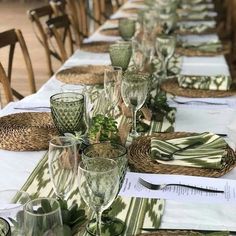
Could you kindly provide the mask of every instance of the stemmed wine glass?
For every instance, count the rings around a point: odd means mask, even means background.
[[[93,158],[106,158],[111,159],[117,162],[119,173],[119,191],[121,188],[123,183],[127,168],[127,151],[126,147],[116,143],[104,142],[102,143],[98,143],[90,145],[83,150],[82,155],[82,160],[87,160]],[[102,233],[106,233],[107,236],[117,236],[122,234],[125,228],[125,223],[119,219],[108,215],[108,212],[104,212],[102,216]],[[93,234],[95,226],[95,221],[93,218],[89,223],[87,227],[88,233]],[[111,209],[106,210],[110,212]]]
[[[104,72],[104,87],[106,98],[107,98],[109,102],[108,113],[111,111],[111,115],[114,116],[115,107],[116,107],[120,99],[120,88],[122,76],[122,68],[120,67],[111,67],[113,66],[106,68]]]
[[[48,162],[49,168],[50,178],[52,182],[54,191],[58,199],[63,200],[65,199],[65,195],[70,191],[74,183],[76,177],[77,171],[77,150],[76,146],[77,144],[75,139],[70,137],[60,136],[62,137],[56,137],[51,140],[49,144],[49,153]]]
[[[119,186],[119,173],[118,169],[117,164],[114,160],[103,158],[90,158],[92,159],[83,160],[80,164],[78,170],[78,177],[79,175],[78,181],[79,191],[82,198],[89,207],[95,212],[96,216],[96,232],[94,232],[96,236],[101,236],[101,218],[102,212],[110,206],[116,197],[118,192]]]
[[[163,78],[166,79],[167,77],[167,68],[169,59],[173,56],[175,50],[176,40],[174,36],[166,35],[159,35],[156,39],[156,51],[158,56],[162,62],[163,70]]]
[[[145,102],[147,96],[149,84],[148,78],[149,76],[148,75],[143,73],[129,72],[124,75],[121,86],[121,94],[124,102],[126,106],[132,109],[133,121],[132,126],[132,130],[130,135],[133,137],[138,137],[139,135],[136,129],[136,119],[137,111],[142,107]]]
[[[146,56],[144,52],[144,45],[139,43],[137,39],[133,38],[135,39],[132,39],[132,61],[136,70],[139,71],[143,71],[145,64],[145,56]]]

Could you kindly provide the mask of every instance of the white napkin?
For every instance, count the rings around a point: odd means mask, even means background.
[[[185,42],[188,43],[197,43],[212,42],[219,41],[219,37],[215,34],[210,34],[208,35],[188,35],[180,36],[180,39]]]

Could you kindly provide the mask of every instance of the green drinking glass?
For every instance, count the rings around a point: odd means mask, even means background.
[[[112,66],[121,67],[124,72],[127,68],[128,68],[132,54],[132,44],[129,42],[122,42],[124,41],[120,42],[110,45],[109,50],[110,57],[112,65]]]
[[[60,134],[69,133],[81,132],[83,135],[86,131],[86,125],[84,119],[84,109],[85,105],[84,104],[85,100],[83,94],[82,94],[75,92],[62,92],[64,93],[59,93],[54,95],[50,97],[50,102],[52,117],[55,124],[55,125],[60,133]]]
[[[132,19],[124,18],[123,18],[119,20],[119,31],[120,35],[124,41],[129,40],[134,36],[136,28],[136,21]]]

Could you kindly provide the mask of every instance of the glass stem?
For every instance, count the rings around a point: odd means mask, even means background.
[[[102,214],[101,209],[97,209],[96,214],[96,236],[101,236],[101,218]]]
[[[137,131],[136,130],[137,126],[136,119],[137,111],[133,106],[132,111],[132,115],[133,119],[132,126],[132,133],[136,133]]]
[[[169,62],[165,59],[164,61],[163,59],[163,78],[164,80],[167,79],[167,62]]]

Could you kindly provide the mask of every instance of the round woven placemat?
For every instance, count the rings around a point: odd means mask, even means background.
[[[175,53],[180,54],[178,55],[189,56],[211,56],[224,55],[229,53],[229,49],[227,47],[223,46],[224,47],[220,50],[216,52],[212,52],[197,50],[185,48],[179,47],[175,49]]]
[[[176,78],[172,78],[174,79],[169,79],[165,81],[163,81],[161,85],[161,89],[166,92],[174,95],[177,96],[189,97],[194,98],[205,98],[216,97],[214,98],[221,97],[227,97],[231,96],[236,95],[236,84],[232,84],[230,90],[225,91],[211,90],[192,89],[179,87],[178,82]]]
[[[157,133],[150,136],[143,136],[134,141],[131,145],[129,149],[129,165],[134,171],[148,173],[171,174],[190,175],[194,176],[211,177],[218,177],[222,176],[232,170],[236,164],[236,155],[233,150],[229,147],[227,147],[227,153],[222,159],[222,169],[212,169],[191,167],[187,167],[174,165],[170,165],[160,164],[150,158],[151,145],[150,143],[153,136],[157,137],[161,140],[166,140],[170,139],[184,137],[189,136],[192,134],[181,132],[177,133],[173,133]]]
[[[199,233],[197,231],[183,230],[161,230],[159,231],[158,231],[150,233],[144,233],[136,235],[137,236],[190,236],[188,235],[195,236],[199,236]]]
[[[81,45],[80,49],[84,51],[92,52],[97,53],[108,53],[109,51],[109,47],[111,44],[111,42],[101,41],[97,42],[86,43],[82,45]]]
[[[111,28],[109,29],[103,29],[99,32],[102,34],[108,36],[120,36],[118,28]]]
[[[107,66],[97,65],[89,65],[81,66],[83,65],[79,66],[78,66],[65,69],[60,71],[56,74],[56,78],[64,83],[81,84],[93,85],[94,84],[103,84],[104,80],[104,71]]]
[[[16,151],[30,151],[43,150],[48,149],[48,144],[52,137],[58,135],[57,129],[55,127],[50,113],[43,112],[39,113],[33,112],[23,112],[25,113],[20,113],[8,115],[0,118],[0,134],[1,138],[0,143],[0,148],[5,150]]]

